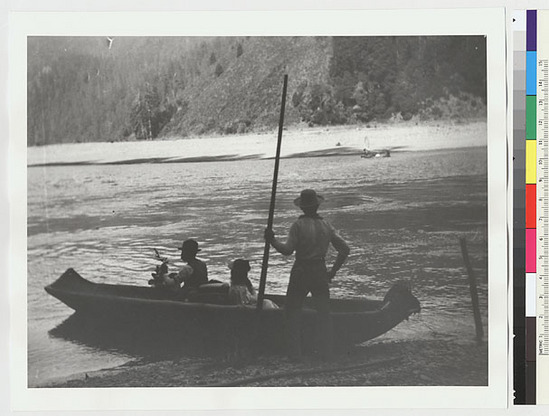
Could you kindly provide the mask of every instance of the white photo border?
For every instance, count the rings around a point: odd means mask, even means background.
[[[31,411],[76,410],[207,410],[262,409],[351,409],[384,408],[505,408],[508,403],[508,262],[507,231],[506,77],[505,50],[505,12],[503,8],[477,9],[458,9],[266,11],[150,12],[94,12],[66,13],[14,12],[10,14],[9,87],[10,113],[9,176],[10,220],[10,306],[11,318],[10,347],[11,357],[10,378],[12,410]],[[183,388],[27,388],[27,293],[26,268],[20,266],[27,263],[26,141],[26,61],[27,36],[103,36],[107,34],[114,36],[269,36],[482,35],[487,36],[488,216],[488,270],[489,296],[488,309],[489,369],[488,386],[462,387],[391,387]]]

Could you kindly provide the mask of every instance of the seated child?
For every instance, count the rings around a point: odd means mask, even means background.
[[[231,304],[247,306],[255,306],[257,303],[257,296],[251,282],[248,277],[248,273],[251,268],[248,260],[238,259],[228,264],[231,271],[230,286],[228,294],[229,302]],[[263,299],[263,309],[277,309],[278,307],[275,303],[267,299]]]
[[[178,292],[181,284],[177,273],[169,273],[168,266],[168,262],[167,258],[161,258],[157,253],[157,258],[163,261],[161,265],[156,266],[156,271],[152,275],[153,279],[148,281],[149,285],[162,290],[166,290],[170,292]]]

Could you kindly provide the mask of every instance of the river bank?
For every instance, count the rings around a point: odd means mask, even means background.
[[[238,360],[233,357],[184,359],[153,362],[132,362],[112,369],[76,375],[70,379],[50,384],[43,387],[70,388],[111,387],[205,387],[228,386],[264,387],[301,386],[458,386],[487,385],[487,342],[477,343],[472,340],[439,340],[396,342],[378,342],[355,348],[326,363],[309,359],[299,363],[291,362],[282,356],[259,356]]]
[[[104,142],[60,144],[37,147],[28,147],[27,152],[27,166],[162,163],[206,162],[273,158],[275,153],[277,132],[272,132],[212,137],[188,138],[167,138],[162,140],[129,142]],[[487,127],[485,122],[474,121],[461,124],[447,122],[427,123],[423,124],[407,123],[384,124],[369,126],[345,126],[314,128],[292,128],[284,132],[281,158],[295,157],[360,154],[365,147],[372,150],[381,149],[389,149],[393,151],[424,151],[467,147],[486,146]]]

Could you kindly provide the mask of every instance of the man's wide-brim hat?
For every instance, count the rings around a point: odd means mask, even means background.
[[[192,239],[189,239],[184,241],[181,247],[179,247],[179,250],[187,252],[196,254],[198,252],[202,250],[198,248],[198,244],[196,240]]]
[[[324,198],[316,193],[313,189],[306,189],[301,192],[300,196],[293,201],[295,205],[301,208],[306,208],[318,206],[324,202]]]

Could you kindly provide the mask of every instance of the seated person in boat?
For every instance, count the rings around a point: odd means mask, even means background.
[[[248,277],[248,273],[251,268],[248,260],[241,259],[237,259],[228,264],[231,271],[230,286],[228,294],[229,303],[231,304],[247,306],[255,306],[257,303],[257,296],[251,282]],[[275,303],[267,299],[263,299],[263,309],[277,309],[278,307]]]
[[[156,258],[162,262],[160,265],[156,266],[156,269],[152,276],[154,278],[148,281],[149,285],[162,290],[166,290],[174,292],[178,292],[180,288],[181,282],[179,278],[178,273],[169,273],[168,264],[168,259],[164,257],[161,257],[157,250],[155,249],[156,254]]]
[[[196,258],[197,253],[201,251],[198,247],[198,243],[193,239],[189,239],[184,241],[180,248],[181,252],[181,259],[186,262],[189,267],[193,270],[188,276],[189,270],[187,269],[182,269],[183,272],[178,279],[183,283],[183,287],[181,289],[181,294],[184,298],[191,292],[197,290],[199,286],[208,282],[208,273],[206,264],[202,261]]]

